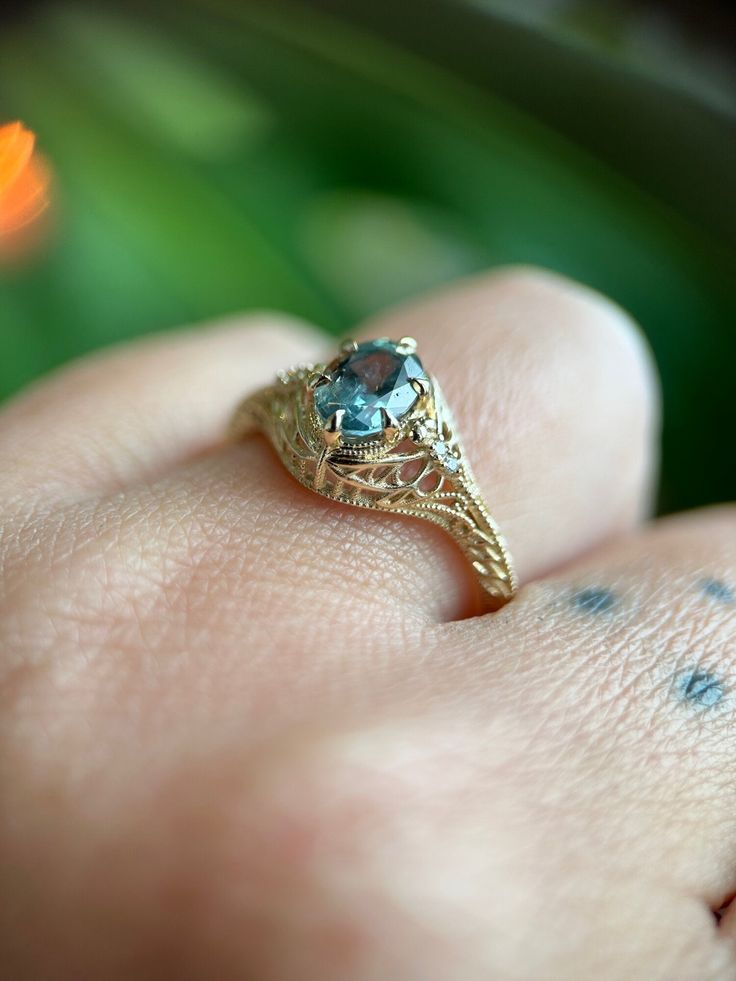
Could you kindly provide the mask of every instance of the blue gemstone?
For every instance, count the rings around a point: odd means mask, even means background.
[[[357,350],[345,356],[328,376],[330,380],[315,390],[315,409],[324,422],[338,410],[345,410],[341,428],[343,439],[349,441],[360,441],[380,434],[384,428],[381,410],[384,409],[399,422],[410,412],[419,397],[411,384],[412,379],[419,379],[429,385],[429,380],[416,354],[399,352],[396,343],[386,340],[376,340],[358,345]]]

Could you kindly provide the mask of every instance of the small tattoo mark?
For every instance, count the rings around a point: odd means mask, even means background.
[[[611,590],[601,587],[587,587],[576,592],[572,598],[572,605],[583,613],[598,614],[610,612],[616,605],[618,601],[617,597]]]
[[[713,599],[724,603],[731,604],[736,602],[736,592],[729,586],[725,583],[719,580],[711,578],[705,578],[699,581],[699,588],[703,594]]]
[[[722,700],[724,696],[724,687],[720,680],[714,675],[702,670],[697,669],[685,671],[676,678],[677,691],[681,699],[692,704],[704,707],[712,707]]]

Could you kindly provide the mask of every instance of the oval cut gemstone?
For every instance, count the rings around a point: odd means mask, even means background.
[[[344,410],[341,430],[343,439],[357,441],[367,439],[381,433],[384,427],[381,410],[384,409],[399,422],[411,411],[419,396],[411,384],[412,379],[418,379],[429,385],[429,380],[416,353],[401,353],[393,341],[378,340],[359,344],[355,351],[347,355],[328,376],[330,380],[317,388],[314,393],[315,409],[324,422],[337,411]]]

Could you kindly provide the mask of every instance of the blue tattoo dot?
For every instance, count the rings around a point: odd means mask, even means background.
[[[688,670],[677,677],[677,690],[682,700],[703,707],[711,707],[718,703],[724,697],[724,687],[718,678],[708,672],[700,670]]]
[[[581,590],[574,594],[572,601],[573,606],[582,612],[593,614],[607,613],[614,608],[617,602],[617,598],[611,590],[600,587],[589,587]]]
[[[733,589],[723,582],[712,578],[705,578],[699,582],[700,589],[704,595],[721,602],[730,604],[736,602],[736,594]]]

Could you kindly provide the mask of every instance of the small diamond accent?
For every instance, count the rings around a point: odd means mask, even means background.
[[[431,446],[431,452],[435,459],[437,459],[448,472],[455,473],[460,469],[460,460],[450,452],[450,448],[444,440],[440,439],[436,439]]]

